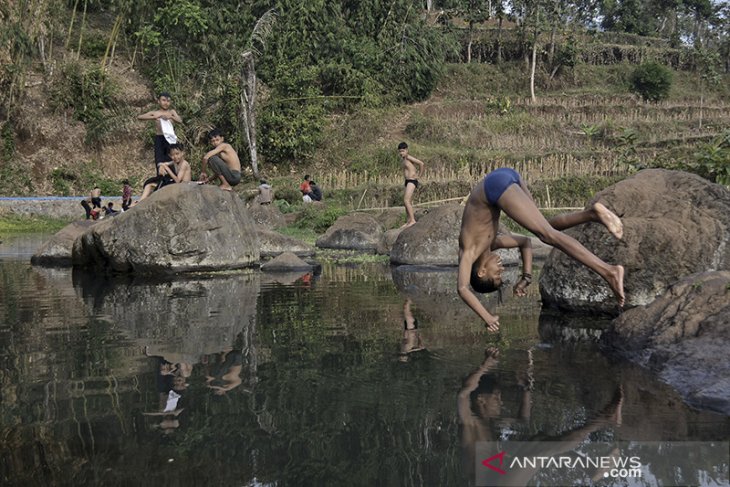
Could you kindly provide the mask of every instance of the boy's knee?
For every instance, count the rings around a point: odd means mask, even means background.
[[[548,245],[554,246],[557,241],[559,237],[560,232],[556,230],[551,227],[541,228],[536,232],[536,236],[544,243]]]

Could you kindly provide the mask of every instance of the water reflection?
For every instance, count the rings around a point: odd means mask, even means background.
[[[402,362],[407,362],[413,353],[425,350],[418,327],[418,321],[413,315],[411,308],[412,302],[410,297],[406,297],[403,307],[403,335],[399,349],[399,360]]]
[[[210,278],[198,276],[172,282],[103,279],[94,275],[31,267],[22,262],[0,262],[0,414],[0,483],[4,485],[243,485],[251,483],[286,485],[464,485],[473,481],[462,462],[463,415],[453,402],[466,383],[492,380],[461,406],[475,418],[473,437],[531,438],[539,434],[557,437],[602,417],[619,383],[623,383],[622,425],[591,432],[590,438],[619,433],[625,439],[692,439],[725,438],[729,431],[727,418],[687,409],[675,393],[639,368],[606,360],[596,348],[556,343],[548,347],[537,334],[540,306],[532,299],[507,299],[499,311],[504,325],[499,353],[487,366],[487,372],[473,377],[475,366],[485,363],[484,346],[494,340],[456,295],[452,270],[396,271],[383,265],[327,266],[307,283],[302,274],[285,277],[256,273],[238,273]]]

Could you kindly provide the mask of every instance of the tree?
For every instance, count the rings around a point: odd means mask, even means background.
[[[668,68],[660,64],[653,62],[640,65],[636,68],[632,74],[631,79],[633,90],[641,96],[646,101],[659,101],[668,97],[672,81],[672,73]]]
[[[242,87],[240,96],[241,104],[239,117],[246,135],[251,161],[251,165],[255,178],[259,179],[256,131],[256,114],[257,82],[255,67],[255,56],[261,54],[256,45],[265,46],[265,40],[270,34],[276,18],[276,12],[272,9],[263,14],[257,22],[251,34],[249,42],[249,49],[242,53],[242,65],[240,81]]]

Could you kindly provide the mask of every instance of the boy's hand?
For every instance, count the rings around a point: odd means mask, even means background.
[[[200,182],[205,183],[208,181],[208,177],[207,173],[201,173],[198,180]]]
[[[513,289],[513,293],[517,296],[522,297],[526,296],[526,288],[530,285],[529,281],[523,278],[521,280],[516,283]]]
[[[500,327],[499,320],[499,316],[494,316],[490,315],[485,321],[488,331],[493,332],[498,332]]]

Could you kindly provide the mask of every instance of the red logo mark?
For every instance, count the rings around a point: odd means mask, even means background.
[[[506,475],[506,471],[503,470],[489,463],[498,458],[500,467],[503,463],[504,457],[507,452],[503,451],[495,455],[482,461],[482,465],[488,468],[497,472],[502,475]]]

